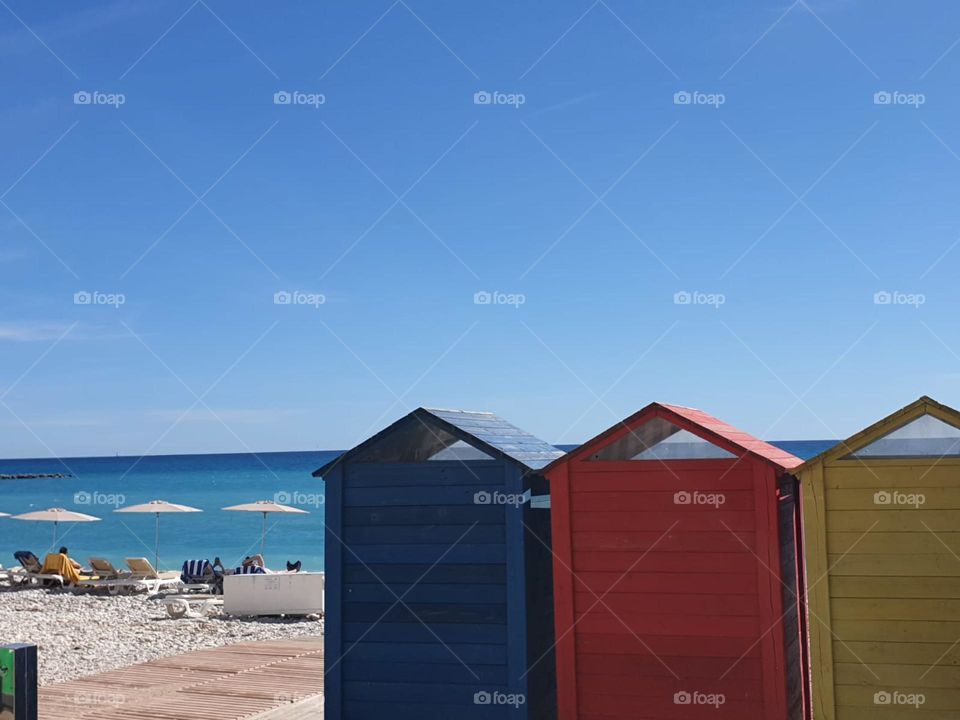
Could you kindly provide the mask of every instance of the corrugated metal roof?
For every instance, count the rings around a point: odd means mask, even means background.
[[[479,441],[488,449],[513,459],[531,469],[540,469],[550,462],[562,456],[563,452],[546,442],[515,426],[493,413],[443,409],[423,408],[424,411],[457,428]]]
[[[424,426],[424,432],[429,432],[427,425],[434,424],[455,436],[493,456],[512,460],[531,470],[540,470],[551,462],[563,456],[563,452],[546,442],[515,426],[493,413],[445,409],[419,408],[400,420],[314,472],[313,476],[321,476],[336,464],[346,461],[372,444],[390,435],[403,425],[408,427],[411,419],[418,421]]]

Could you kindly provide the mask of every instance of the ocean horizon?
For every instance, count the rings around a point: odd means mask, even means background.
[[[287,561],[302,561],[304,570],[323,571],[324,535],[324,487],[322,479],[312,477],[312,472],[340,455],[343,450],[231,453],[15,459],[0,460],[0,475],[67,473],[71,477],[0,480],[0,512],[14,515],[57,506],[101,518],[98,522],[64,524],[59,527],[57,545],[67,545],[71,555],[86,565],[90,557],[105,557],[120,567],[126,557],[146,557],[153,562],[155,517],[150,514],[115,514],[117,508],[158,499],[199,508],[203,513],[165,514],[160,517],[160,564],[163,569],[179,569],[184,560],[219,557],[227,567],[238,564],[243,557],[259,551],[263,516],[258,513],[227,512],[222,507],[261,500],[273,500],[308,511],[309,515],[268,515],[268,531],[264,554],[270,568],[284,569]],[[14,566],[14,551],[29,550],[41,557],[52,549],[53,529],[52,524],[0,518],[0,566]],[[773,441],[775,445],[806,460],[836,443],[827,440]],[[556,445],[567,452],[575,445]]]

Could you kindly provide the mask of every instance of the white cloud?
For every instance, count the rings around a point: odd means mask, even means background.
[[[72,326],[68,324],[48,323],[0,323],[0,341],[22,342],[55,341],[64,336]]]

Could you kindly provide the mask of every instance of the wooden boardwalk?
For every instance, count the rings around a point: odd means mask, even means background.
[[[323,654],[321,638],[246,643],[192,652],[41,688],[39,702],[39,720],[250,720],[257,718],[280,720],[299,717],[305,707],[313,708],[311,716],[315,718],[323,690]]]

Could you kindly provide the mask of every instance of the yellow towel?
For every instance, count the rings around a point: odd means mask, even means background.
[[[60,553],[50,553],[45,558],[41,574],[51,574],[60,575],[66,583],[75,584],[80,580],[79,574],[68,557]]]

